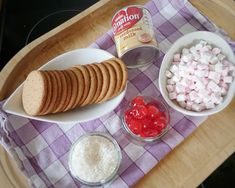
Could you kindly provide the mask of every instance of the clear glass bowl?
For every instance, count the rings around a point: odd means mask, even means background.
[[[168,108],[164,101],[158,98],[156,98],[149,96],[142,96],[144,99],[145,103],[149,103],[153,104],[158,107],[159,111],[164,113],[166,117],[167,121],[166,126],[162,131],[161,133],[153,137],[142,137],[133,133],[128,126],[125,119],[125,112],[131,108],[131,100],[126,108],[125,108],[123,117],[122,118],[122,128],[124,133],[126,134],[127,138],[136,144],[143,145],[147,144],[154,143],[160,139],[161,137],[167,133],[170,127],[170,117]]]
[[[108,135],[108,134],[100,132],[93,132],[91,133],[87,133],[78,138],[78,139],[71,147],[69,153],[69,159],[68,161],[69,169],[72,175],[82,184],[89,186],[101,186],[106,184],[107,183],[112,181],[116,176],[121,163],[122,157],[121,150],[118,144],[115,139]],[[75,174],[74,174],[72,162],[72,155],[74,151],[75,146],[81,141],[85,138],[92,136],[100,136],[105,138],[111,142],[114,146],[116,150],[117,164],[114,170],[109,176],[102,180],[97,182],[89,182],[82,179]],[[82,168],[81,170],[83,170]]]

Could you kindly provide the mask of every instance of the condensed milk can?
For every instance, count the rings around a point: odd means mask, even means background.
[[[118,56],[120,58],[125,62],[128,68],[135,68],[144,66],[153,62],[157,58],[159,53],[158,44],[154,32],[152,20],[150,13],[145,7],[138,5],[132,5],[123,8],[117,12],[114,16],[112,20],[112,25]]]

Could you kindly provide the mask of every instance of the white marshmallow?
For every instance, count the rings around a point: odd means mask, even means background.
[[[226,83],[232,83],[233,78],[231,77],[233,76],[225,76],[224,78],[223,76],[223,81]]]
[[[172,78],[172,79],[175,83],[180,81],[180,77],[178,75],[174,75]]]
[[[198,96],[196,92],[195,91],[191,91],[189,94],[189,97],[191,101],[193,101],[198,98]]]
[[[182,54],[189,54],[189,49],[185,48],[182,49]]]
[[[170,70],[172,73],[176,73],[180,70],[178,70],[178,66],[177,65],[173,65],[171,67],[170,65]]]
[[[214,67],[216,72],[217,72],[221,73],[223,70],[223,64],[222,63],[218,63],[214,65],[216,66]]]
[[[221,74],[217,72],[211,71],[209,71],[209,73],[208,78],[214,81],[216,81],[214,82],[218,84],[221,78]]]
[[[192,110],[199,112],[202,111],[202,107],[198,104],[194,104],[196,103],[192,104]]]
[[[166,70],[165,74],[167,78],[172,78],[173,75],[172,72],[171,72],[168,70]]]
[[[203,46],[207,45],[207,42],[203,40],[202,40],[198,43],[201,44]]]
[[[205,103],[206,107],[206,109],[211,109],[215,107],[215,104],[213,102],[209,101],[210,102]]]
[[[213,81],[209,81],[209,83],[207,85],[207,89],[209,89],[214,92],[218,92],[222,89]]]
[[[218,60],[221,61],[225,59],[225,55],[224,55],[220,53],[220,54],[217,55]]]
[[[218,63],[219,59],[215,56],[213,56],[210,60],[211,65],[212,64],[214,64]]]
[[[198,90],[204,89],[206,87],[205,84],[204,84],[199,80],[195,82],[197,83],[195,85]]]
[[[184,94],[178,94],[176,98],[176,99],[178,102],[185,101],[186,98]]]

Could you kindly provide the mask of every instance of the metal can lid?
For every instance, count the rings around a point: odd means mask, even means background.
[[[128,68],[136,68],[144,66],[151,63],[159,56],[159,52],[158,48],[152,45],[142,45],[144,46],[135,47],[137,48],[130,49],[124,53],[121,57],[121,58],[125,63]]]

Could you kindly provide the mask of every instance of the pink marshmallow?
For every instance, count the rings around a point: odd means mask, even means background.
[[[170,92],[171,92],[175,91],[175,89],[173,85],[167,85],[166,87],[169,93]]]
[[[221,51],[219,48],[216,47],[212,49],[212,53],[215,55],[219,54]]]
[[[176,92],[170,92],[169,95],[169,97],[171,100],[176,99],[177,95]]]
[[[209,71],[209,73],[208,78],[213,80],[214,81],[216,82],[214,83],[219,83],[221,75],[220,73],[212,71]]]
[[[176,54],[173,56],[174,62],[179,62],[181,57],[180,54]]]

